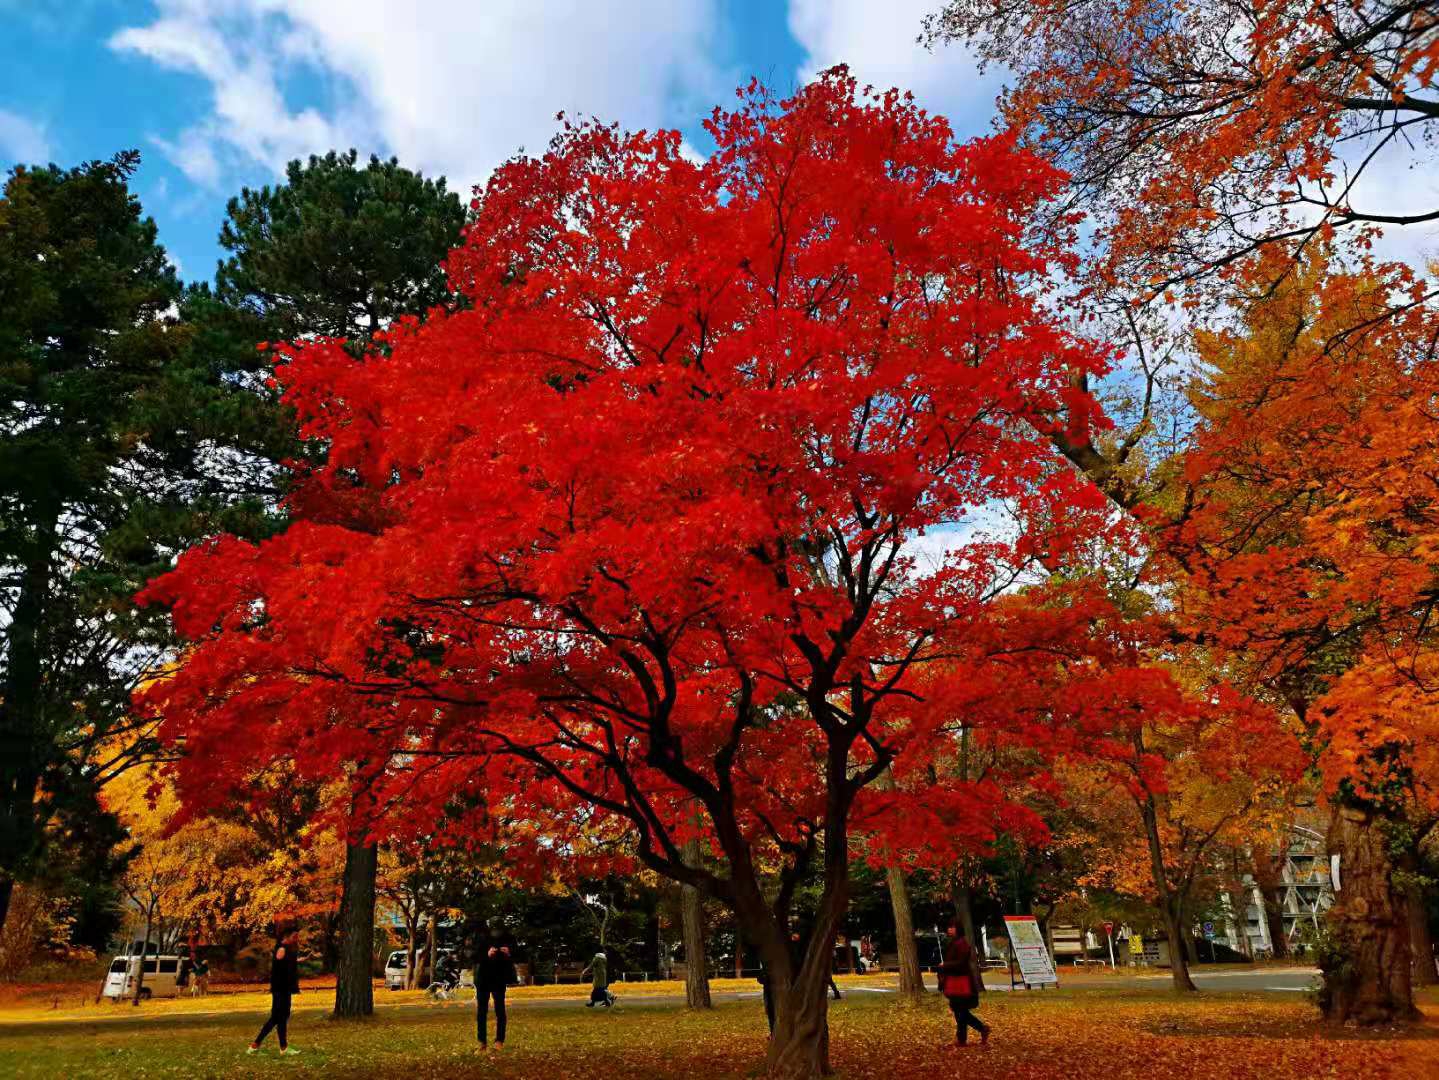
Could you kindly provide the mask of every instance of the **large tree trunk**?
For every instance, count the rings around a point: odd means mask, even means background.
[[[976,937],[976,927],[973,914],[973,898],[971,890],[967,885],[956,884],[952,892],[952,898],[957,918],[971,944],[982,947]]]
[[[770,1080],[813,1080],[830,1074],[827,982],[832,960],[832,941],[847,904],[847,872],[842,867],[837,873],[831,860],[818,916],[804,954],[796,968],[783,925],[775,919],[766,917],[753,935],[759,941],[774,1006],[774,1026],[769,1041],[765,1076]]]
[[[340,925],[340,957],[338,966],[334,1015],[337,1019],[370,1016],[373,1012],[373,990],[372,977],[377,849],[373,844],[347,843]]]
[[[438,939],[438,914],[432,909],[428,916],[427,933],[427,945],[425,957],[423,977],[419,984],[422,989],[428,987],[435,979],[437,954],[439,946]]]
[[[0,869],[0,929],[4,926],[16,879],[25,879],[27,865],[35,856],[42,839],[44,823],[38,819],[36,798],[46,758],[55,751],[52,745],[42,745],[47,739],[44,667],[44,614],[50,590],[57,536],[58,507],[39,506],[36,514],[37,524],[8,624],[3,628],[6,640],[4,674],[0,687]]]
[[[812,1080],[829,1074],[827,1009],[828,997],[823,983],[803,976],[793,983],[777,982],[771,985],[775,1006],[775,1025],[770,1041],[765,1076],[771,1080]]]
[[[418,982],[417,964],[418,958],[418,918],[407,919],[407,962],[405,976],[405,989],[410,990],[415,989]]]
[[[1169,937],[1169,950],[1173,985],[1176,990],[1187,992],[1197,992],[1197,987],[1191,978],[1189,958],[1184,939],[1188,937],[1188,930],[1173,898],[1168,898],[1162,905],[1164,919],[1167,933]]]
[[[1409,919],[1403,898],[1393,886],[1392,874],[1398,867],[1390,848],[1383,819],[1370,808],[1339,803],[1332,810],[1328,841],[1331,853],[1340,855],[1340,887],[1327,921],[1333,945],[1321,953],[1320,964],[1325,980],[1319,996],[1324,1015],[1332,1021],[1370,1026],[1414,1018],[1418,1014],[1413,1003]]]
[[[900,994],[912,999],[924,992],[923,976],[920,968],[907,882],[903,869],[897,865],[891,865],[887,870],[886,875],[894,923],[899,970]]]
[[[686,1006],[691,1009],[712,1009],[705,948],[703,907],[700,892],[692,886],[684,885],[681,890],[681,915],[683,942],[686,967]],[[700,844],[698,838],[693,838],[684,844],[683,855],[685,863],[690,866],[699,866],[701,857]],[[738,934],[736,940],[736,954],[740,953]]]
[[[1158,809],[1153,794],[1146,791],[1138,799],[1146,839],[1150,855],[1151,875],[1168,936],[1172,978],[1174,989],[1185,992],[1197,992],[1197,987],[1190,976],[1188,958],[1184,938],[1188,933],[1183,920],[1183,897],[1175,894],[1165,863],[1163,845],[1158,826]],[[1142,755],[1143,749],[1140,737],[1135,735],[1135,750]]]
[[[333,973],[337,968],[339,956],[338,941],[338,933],[339,915],[338,911],[331,911],[324,917],[321,941],[322,967],[325,973]]]
[[[790,897],[784,890],[772,907],[763,894],[752,865],[745,865],[749,853],[732,841],[725,850],[740,871],[734,874],[731,900],[744,935],[759,946],[774,1012],[774,1022],[768,1045],[765,1076],[771,1080],[813,1080],[830,1074],[827,985],[832,967],[833,941],[846,915],[849,899],[847,809],[842,792],[847,781],[848,748],[843,745],[831,745],[826,768],[829,795],[824,832],[824,886],[803,957],[792,955],[788,921]]]
[[[1421,887],[1410,892],[1406,899],[1409,920],[1412,963],[1412,986],[1417,987],[1439,985],[1439,975],[1436,971],[1432,940],[1429,925],[1427,895]]]

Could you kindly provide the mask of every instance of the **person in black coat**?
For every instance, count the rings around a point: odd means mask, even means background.
[[[287,1039],[287,1024],[291,1013],[293,996],[299,992],[298,973],[298,948],[297,935],[292,933],[277,942],[272,954],[270,973],[270,987],[272,1002],[270,1014],[246,1053],[256,1053],[271,1030],[277,1031],[281,1054],[296,1054],[300,1052],[289,1047]]]
[[[505,999],[507,987],[519,981],[509,945],[502,943],[498,937],[485,936],[479,943],[474,970],[477,1005],[477,1036],[480,1046],[488,1049],[487,1034],[489,1004],[493,1000],[496,1019],[495,1049],[503,1049],[507,1030],[507,1016]]]
[[[980,1034],[981,1044],[987,1046],[990,1032],[990,1027],[973,1014],[983,988],[982,976],[977,953],[967,939],[963,926],[956,922],[947,927],[947,939],[942,962],[939,968],[940,990],[946,997],[956,1022],[956,1044],[966,1046],[968,1029],[972,1027]],[[969,980],[966,993],[951,993],[956,985],[949,977]]]

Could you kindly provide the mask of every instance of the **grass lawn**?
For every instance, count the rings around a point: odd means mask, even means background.
[[[215,1015],[199,1015],[187,1008],[130,1012],[122,1005],[88,1018],[0,1021],[0,1076],[64,1078],[157,1076],[222,1077],[303,1074],[342,1077],[477,1077],[725,1080],[753,1075],[764,1048],[764,1016],[758,1000],[728,1001],[709,1014],[690,1014],[675,1005],[622,1004],[615,1012],[589,1011],[575,1002],[517,998],[510,1011],[510,1042],[503,1052],[481,1057],[475,1050],[471,1009],[420,1005],[382,1009],[368,1022],[339,1024],[323,1018],[329,995],[300,998],[290,1037],[302,1055],[280,1059],[273,1041],[253,1058],[242,1051],[263,1017],[248,994]],[[1328,1032],[1315,1022],[1312,1006],[1297,995],[1206,994],[1185,1001],[1161,992],[1085,989],[1044,993],[986,995],[982,1013],[996,1028],[993,1049],[951,1049],[952,1024],[940,998],[929,996],[921,1007],[902,1007],[893,996],[854,991],[831,1012],[832,1059],[841,1077],[886,1080],[933,1080],[937,1075],[1030,1078],[1229,1080],[1326,1077],[1407,1078],[1439,1076],[1439,1002],[1426,1001],[1426,1022],[1401,1034],[1381,1036]]]

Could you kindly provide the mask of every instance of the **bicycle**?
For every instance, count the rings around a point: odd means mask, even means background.
[[[476,995],[473,980],[466,982],[463,975],[448,979],[441,979],[431,983],[426,992],[428,999],[433,1003],[447,1003],[455,1001],[463,1001],[467,997],[472,1001]]]

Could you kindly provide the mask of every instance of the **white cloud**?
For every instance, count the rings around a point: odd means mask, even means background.
[[[47,164],[51,153],[49,143],[44,131],[39,125],[16,113],[0,108],[0,161],[21,164]]]
[[[542,150],[555,130],[556,112],[614,120],[629,128],[654,127],[694,112],[735,80],[712,62],[717,16],[714,0],[630,0],[623,7],[569,0],[541,3],[536,0],[439,0],[420,6],[381,0],[233,0],[223,5],[201,0],[159,0],[159,19],[115,34],[111,47],[144,55],[164,67],[197,75],[209,81],[213,97],[208,115],[163,147],[179,167],[199,183],[215,185],[233,161],[258,162],[278,172],[289,158],[351,146],[396,155],[409,166],[447,175],[459,188],[479,180],[518,149]],[[287,104],[284,86],[296,74],[317,76],[343,104],[323,113],[313,108],[296,111]]]
[[[1434,168],[1433,156],[1411,145],[1392,142],[1379,150],[1364,168],[1348,197],[1349,204],[1356,212],[1398,216],[1431,214],[1439,205],[1439,173]],[[1439,223],[1432,221],[1414,224],[1387,224],[1373,248],[1380,258],[1406,261],[1422,272],[1427,264],[1439,258]],[[1348,148],[1336,169],[1342,182],[1369,153],[1370,146]]]
[[[218,187],[222,176],[222,169],[215,151],[215,139],[207,129],[193,128],[182,133],[177,141],[172,141],[154,135],[151,140],[178,169],[193,181],[205,187],[212,188]]]
[[[942,46],[930,51],[918,42],[924,17],[937,9],[936,0],[888,0],[884,4],[866,0],[789,0],[789,31],[807,53],[798,74],[802,82],[811,80],[817,72],[845,62],[862,85],[871,83],[878,89],[896,88],[913,92],[920,107],[947,117],[960,137],[988,132],[995,97],[1003,81],[1003,73],[993,69],[981,77],[974,56],[959,46]]]

